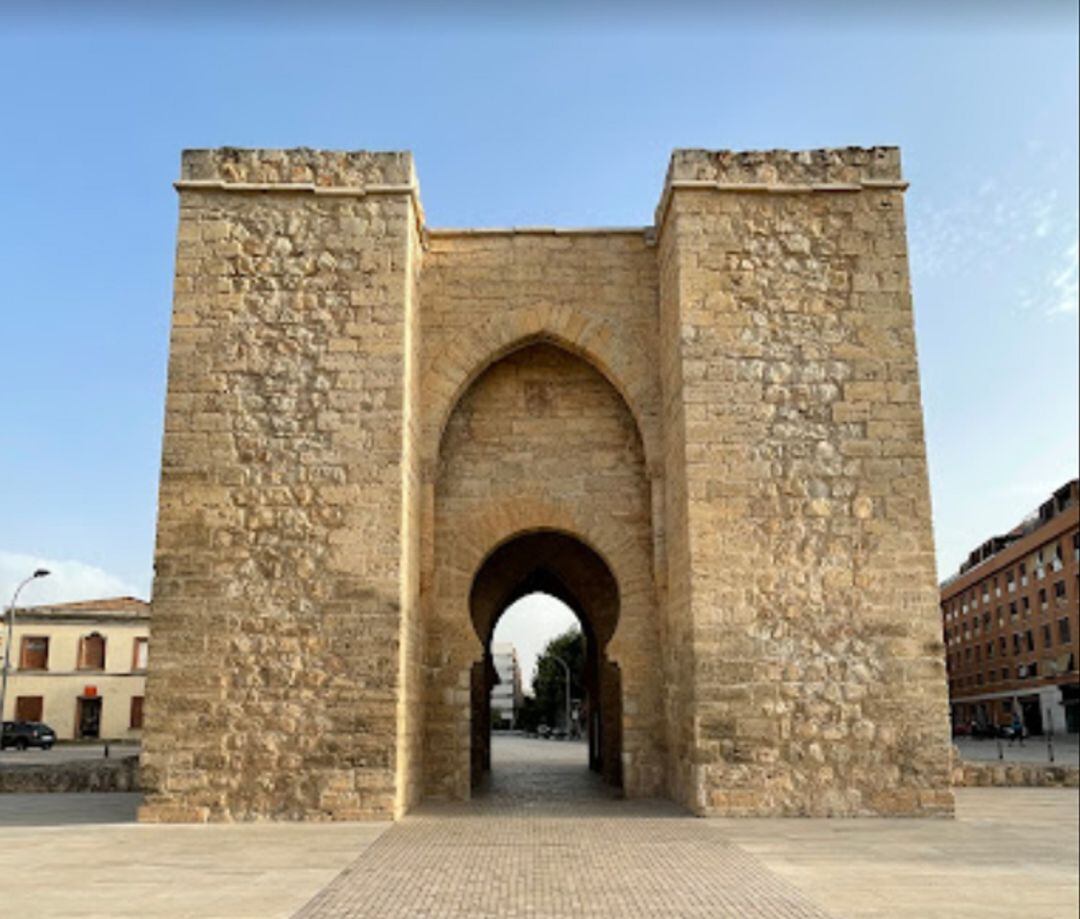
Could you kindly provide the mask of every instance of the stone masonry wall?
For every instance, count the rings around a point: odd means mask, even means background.
[[[628,794],[666,793],[696,812],[710,814],[949,814],[948,722],[898,152],[891,148],[749,153],[675,151],[653,227],[591,230],[431,230],[425,226],[409,154],[225,149],[184,153],[142,766],[146,820],[345,819],[399,816],[427,795],[469,795],[469,672],[481,649],[467,609],[471,578],[502,540],[537,528],[568,532],[601,554],[619,586],[620,622],[607,653],[621,668],[624,783]]]
[[[158,530],[143,762],[144,820],[221,820],[263,817],[325,819],[391,816],[396,796],[401,621],[416,596],[410,584],[409,520],[409,423],[406,352],[416,331],[408,323],[415,254],[410,243],[417,219],[409,155],[223,150],[188,152],[184,157]]]
[[[613,567],[622,566],[621,588],[633,622],[636,603],[655,610],[658,601],[655,570],[663,536],[652,508],[662,493],[658,380],[654,369],[657,344],[656,259],[644,229],[608,231],[430,231],[422,273],[424,446],[429,522],[425,527],[424,581],[428,599],[424,617],[430,622],[449,615],[463,630],[468,622],[468,585],[487,554],[516,530],[558,525],[579,537],[591,537]],[[469,389],[495,360],[531,342],[548,342],[586,362],[562,361],[569,380],[584,383],[580,395],[554,378],[536,380],[531,389],[558,399],[546,412],[582,412],[607,424],[605,413],[623,411],[617,424],[635,429],[642,442],[641,475],[647,486],[645,511],[629,511],[616,488],[601,511],[578,498],[577,477],[594,462],[583,450],[591,443],[609,464],[605,480],[589,487],[594,501],[610,486],[619,461],[577,421],[567,425],[565,448],[579,458],[572,463],[566,455],[554,468],[523,459],[548,448],[530,442],[530,424],[548,424],[535,401],[519,394],[504,431],[483,430],[496,438],[483,445],[442,439],[452,412],[473,398]],[[460,686],[453,713],[442,708],[452,677],[441,690],[429,691],[428,790],[442,794],[467,794],[467,764],[464,759],[467,725],[459,721],[467,701]],[[663,784],[653,712],[631,707],[625,717],[633,721],[624,751],[640,748],[626,774],[628,788],[653,790]],[[488,475],[491,485],[470,492],[468,514],[441,513],[441,526],[436,519],[436,480],[459,449],[487,451],[476,470],[463,467],[472,482]],[[636,644],[619,639],[612,644],[630,670],[660,687],[665,683],[657,668],[663,658],[653,643],[646,658],[632,660]],[[458,670],[479,645],[473,634],[452,638],[444,628],[428,639],[434,655],[461,641]],[[436,553],[435,540],[458,539],[463,560],[450,563]],[[603,383],[610,393],[599,403],[590,402]],[[493,449],[505,451],[505,462],[492,467]],[[440,505],[462,498],[444,494]],[[440,576],[453,585],[435,586]]]
[[[664,393],[676,423],[665,434],[684,438],[686,519],[692,647],[696,810],[719,814],[949,813],[947,699],[936,609],[936,584],[897,150],[880,149],[736,155],[680,150],[674,157],[660,214],[662,251],[673,263],[663,275],[664,340],[682,383]],[[673,465],[680,464],[679,446],[668,443]]]
[[[483,652],[467,602],[473,579],[486,554],[510,536],[536,529],[562,529],[594,548],[607,562],[619,582],[619,620],[606,654],[621,667],[623,698],[623,785],[632,797],[659,793],[663,782],[659,707],[660,663],[655,592],[652,588],[649,486],[637,427],[619,394],[591,365],[562,349],[541,343],[516,351],[496,363],[477,379],[453,412],[443,443],[435,493],[435,577],[428,643],[429,700],[428,705],[427,792],[438,796],[467,797],[469,789],[469,671]]]

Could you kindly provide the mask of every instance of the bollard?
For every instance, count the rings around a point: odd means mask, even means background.
[[[1051,709],[1047,708],[1047,727],[1046,731],[1048,760],[1052,765],[1055,761],[1053,745],[1053,725]]]
[[[110,755],[110,750],[108,741],[104,745],[104,758],[108,759]]]
[[[997,738],[998,760],[1004,760],[1003,749],[1003,745],[1000,736]]]

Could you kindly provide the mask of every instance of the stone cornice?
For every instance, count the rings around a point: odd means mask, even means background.
[[[673,179],[666,182],[656,212],[656,232],[660,231],[664,225],[674,192],[680,190],[709,191],[742,194],[786,195],[856,193],[867,191],[906,191],[910,184],[905,180],[895,179],[865,179],[849,182],[782,183],[758,182],[729,182],[709,180]]]
[[[464,228],[426,228],[426,235],[430,238],[450,238],[500,236],[614,236],[612,235],[643,237],[648,242],[653,230],[652,226],[574,227],[568,228],[537,226],[522,226],[516,227]]]
[[[384,195],[389,196],[399,195],[407,196],[412,203],[418,235],[424,233],[424,216],[419,194],[419,187],[414,183],[384,184],[372,184],[360,186],[322,185],[306,182],[263,182],[229,181],[218,179],[182,179],[174,182],[174,187],[178,192],[193,191],[225,192],[251,194],[275,193],[310,194],[320,197],[359,198]]]

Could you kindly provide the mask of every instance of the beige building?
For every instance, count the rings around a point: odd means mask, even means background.
[[[148,660],[149,604],[132,596],[25,608],[16,611],[9,681],[3,720],[44,721],[54,729],[59,740],[99,738],[133,740],[141,737],[145,678]],[[7,630],[0,634],[0,658]]]
[[[948,705],[910,291],[899,150],[876,147],[799,151],[674,151],[649,224],[614,228],[435,228],[426,223],[411,154],[309,150],[189,150],[183,156],[153,597],[154,654],[148,678],[143,820],[352,819],[399,816],[425,798],[468,799],[489,763],[491,640],[498,619],[517,598],[541,590],[567,603],[580,618],[588,649],[584,678],[593,766],[629,798],[666,795],[696,813],[723,815],[950,814]]]

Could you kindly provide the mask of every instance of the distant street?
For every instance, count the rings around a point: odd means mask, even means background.
[[[1016,744],[1011,747],[1008,740],[980,739],[963,738],[954,740],[963,760],[975,762],[994,761],[998,760],[1000,751],[1004,762],[1049,764],[1049,750],[1046,737],[1034,736],[1025,739],[1023,746]],[[1080,766],[1080,737],[1073,735],[1055,735],[1053,739],[1054,765]]]
[[[60,744],[49,750],[44,750],[33,748],[23,751],[19,751],[9,748],[0,752],[0,765],[36,765],[100,759],[104,757],[104,744]],[[140,747],[136,744],[109,744],[109,754],[110,758],[120,758],[139,754]]]

